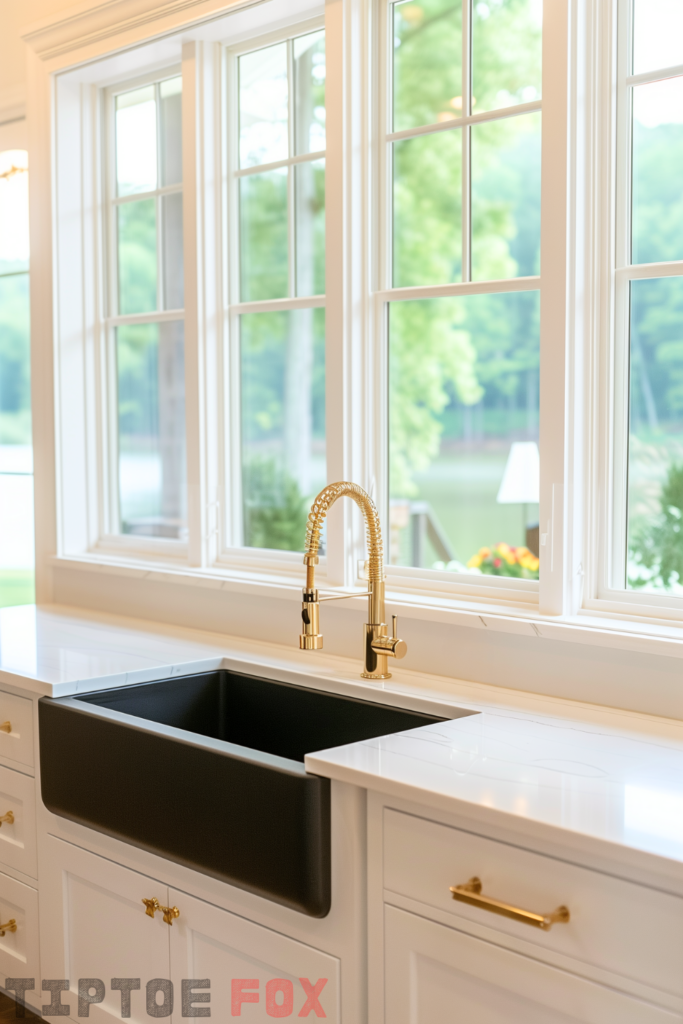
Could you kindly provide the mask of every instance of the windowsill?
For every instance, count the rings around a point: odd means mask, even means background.
[[[499,590],[488,598],[420,592],[418,588],[395,588],[390,580],[386,599],[405,617],[458,627],[485,629],[537,639],[568,642],[683,659],[683,628],[665,620],[651,619],[618,613],[597,614],[589,609],[572,616],[545,616],[534,606],[514,599],[514,591],[505,595]],[[153,582],[207,588],[269,599],[300,601],[303,573],[299,566],[292,573],[232,569],[200,569],[163,565],[98,555],[54,556],[49,560],[53,568],[117,575]],[[365,610],[366,598],[361,594],[340,606],[359,611]],[[340,587],[340,596],[351,591]]]

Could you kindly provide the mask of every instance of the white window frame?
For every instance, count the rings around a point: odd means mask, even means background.
[[[103,302],[103,340],[102,365],[107,367],[100,419],[105,424],[102,456],[102,489],[100,501],[102,533],[97,547],[114,550],[131,550],[176,558],[187,558],[188,541],[147,537],[135,537],[121,532],[120,525],[117,380],[116,363],[116,328],[127,325],[185,321],[185,309],[164,310],[163,305],[163,219],[161,215],[161,196],[173,194],[183,194],[183,182],[121,197],[117,196],[116,179],[116,128],[115,103],[117,96],[154,83],[157,103],[159,99],[159,84],[168,79],[182,76],[182,66],[174,65],[161,72],[155,71],[104,89],[102,94],[105,149],[103,161],[104,183],[104,214],[102,263],[105,275]],[[121,314],[118,309],[118,243],[117,210],[121,204],[149,198],[155,199],[157,223],[157,310],[147,313]],[[157,150],[159,155],[159,115],[157,110]]]
[[[472,295],[536,291],[542,294],[540,275],[485,281],[471,281],[471,125],[543,111],[543,93],[540,100],[473,114],[470,108],[472,59],[470,37],[473,0],[463,2],[461,54],[462,71],[461,88],[467,107],[462,116],[451,120],[399,131],[392,131],[393,59],[393,32],[392,17],[395,0],[382,0],[378,12],[378,76],[377,105],[379,125],[376,153],[379,188],[377,239],[377,290],[374,297],[376,306],[375,322],[381,357],[378,384],[382,394],[377,395],[378,404],[383,410],[380,433],[375,442],[379,448],[378,463],[381,468],[382,517],[387,551],[389,542],[388,419],[388,346],[389,307],[392,302]],[[449,284],[402,287],[392,287],[392,205],[393,201],[392,150],[395,141],[453,130],[462,130],[462,217],[462,281]],[[535,581],[388,565],[386,571],[388,585],[393,589],[409,589],[413,587],[445,594],[457,594],[504,599],[531,605],[538,604],[539,582]]]
[[[593,529],[586,560],[588,571],[583,605],[584,613],[615,615],[638,622],[680,619],[683,598],[671,595],[628,590],[620,581],[625,578],[629,413],[630,281],[683,275],[683,260],[659,263],[631,264],[631,177],[632,141],[631,87],[657,81],[683,74],[683,65],[635,75],[629,74],[633,44],[633,0],[615,0],[602,11],[594,11],[595,45],[603,56],[602,78],[596,82],[595,123],[601,125],[602,144],[597,150],[595,163],[594,204],[601,214],[595,235],[593,265],[599,268],[599,286],[593,294],[595,325],[590,378],[585,387],[592,392],[592,427],[588,471],[589,492],[586,513]]]
[[[224,70],[226,105],[224,154],[225,158],[225,205],[228,212],[224,225],[226,258],[225,367],[222,393],[217,397],[223,423],[225,454],[221,471],[221,506],[224,512],[219,518],[220,539],[215,564],[226,569],[251,570],[260,573],[290,574],[298,572],[301,564],[301,553],[248,547],[243,546],[242,501],[240,318],[243,314],[326,308],[326,294],[296,297],[295,232],[295,174],[288,173],[288,297],[268,300],[241,301],[240,287],[239,181],[246,176],[282,168],[290,169],[304,163],[325,159],[327,169],[327,150],[294,155],[294,112],[295,98],[290,54],[288,59],[289,141],[289,157],[275,162],[246,168],[239,167],[239,103],[238,60],[244,54],[325,29],[325,19],[322,15],[303,20],[275,31],[254,33],[224,50]],[[320,581],[326,580],[327,559],[320,556]],[[330,418],[326,417],[326,438]]]

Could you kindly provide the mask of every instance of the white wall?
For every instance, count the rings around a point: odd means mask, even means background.
[[[27,25],[60,12],[67,12],[73,5],[62,0],[0,0],[0,150],[11,148],[25,148],[26,142],[23,128],[19,130],[18,142],[14,140],[14,133],[4,134],[4,129],[25,116],[26,98],[26,48],[19,31]]]

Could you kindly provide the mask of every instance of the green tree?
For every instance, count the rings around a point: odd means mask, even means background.
[[[632,556],[638,571],[632,572],[628,584],[635,589],[659,584],[666,589],[677,583],[683,584],[683,465],[673,464],[669,469],[660,497],[661,512],[657,517],[644,521],[633,532],[631,540]],[[640,571],[642,566],[646,571]]]
[[[397,303],[390,311],[390,343],[391,491],[397,497],[416,493],[413,477],[435,458],[445,433],[462,434],[465,420],[456,412],[481,403],[491,430],[510,422],[510,414],[530,403],[537,409],[538,352],[538,304],[535,297],[512,294],[464,299]],[[540,115],[533,114],[477,125],[472,129],[472,268],[475,281],[539,273],[540,205]],[[447,283],[461,278],[462,128],[394,143],[394,238],[393,277],[395,286]],[[450,0],[422,0],[394,6],[394,129],[452,119],[462,112],[460,61],[461,5]],[[487,110],[540,96],[540,30],[529,0],[495,0],[474,5],[474,110]]]

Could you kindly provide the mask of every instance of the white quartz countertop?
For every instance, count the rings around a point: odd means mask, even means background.
[[[399,670],[386,683],[360,680],[357,660],[220,635],[57,606],[24,606],[0,610],[0,687],[57,697],[224,667],[440,715],[452,720],[403,733],[309,754],[305,760],[309,771],[533,837],[539,837],[568,852],[578,851],[655,872],[683,889],[683,722],[460,680]]]

